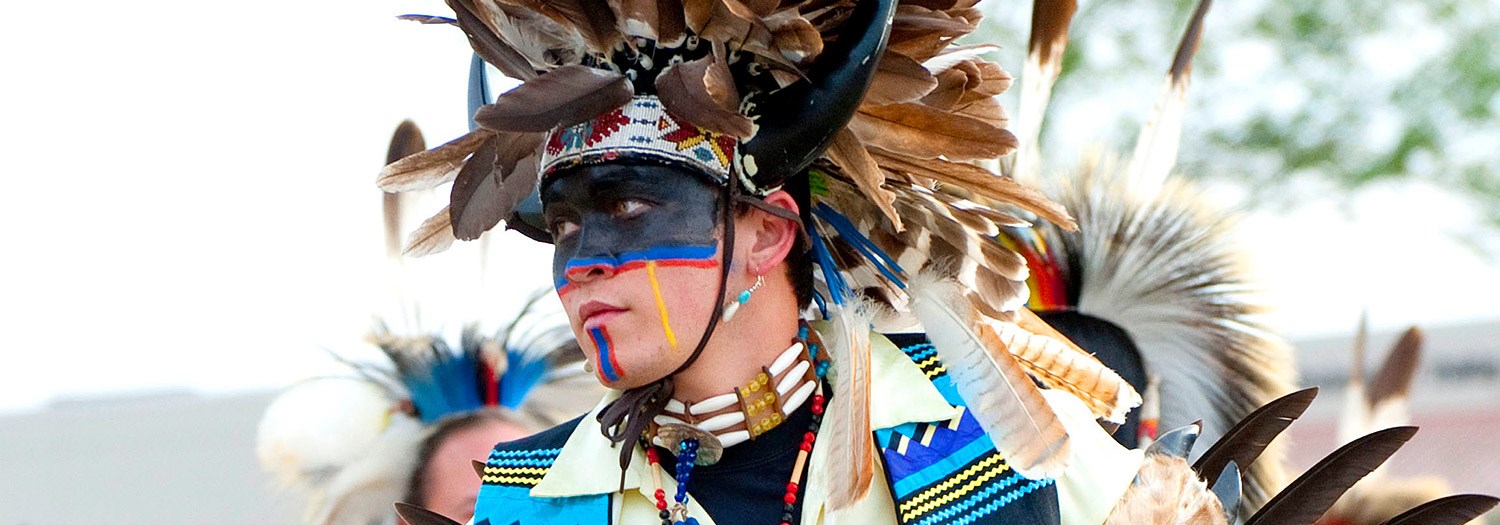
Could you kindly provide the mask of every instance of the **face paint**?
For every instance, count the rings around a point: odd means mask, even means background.
[[[598,370],[602,378],[609,383],[616,383],[624,376],[623,371],[616,359],[606,327],[600,326],[589,329],[590,337],[595,344],[597,351]]]
[[[654,380],[676,369],[687,356],[678,346],[691,343],[705,331],[717,302],[721,263],[718,233],[719,190],[694,173],[660,166],[603,165],[586,167],[551,178],[542,189],[545,216],[554,237],[553,280],[576,335],[596,367],[598,379],[612,388],[628,388]]]
[[[604,165],[585,168],[556,178],[544,188],[545,216],[554,236],[555,248],[553,274],[559,294],[567,294],[573,284],[590,275],[608,277],[621,272],[644,268],[647,261],[654,261],[658,267],[714,268],[718,266],[716,229],[718,193],[698,176],[675,169],[658,166]]]
[[[665,301],[661,293],[661,288],[656,276],[656,261],[648,261],[646,268],[658,309],[664,334],[671,348],[675,352],[678,347],[675,335],[671,329],[668,311]]]

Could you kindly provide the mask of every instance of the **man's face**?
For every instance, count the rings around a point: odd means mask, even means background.
[[[671,373],[686,360],[704,332],[715,305],[719,285],[721,260],[715,209],[719,193],[698,175],[671,168],[656,166],[604,165],[585,167],[550,180],[543,189],[544,215],[555,242],[553,273],[555,284],[576,336],[599,380],[608,387],[626,389],[647,384]]]

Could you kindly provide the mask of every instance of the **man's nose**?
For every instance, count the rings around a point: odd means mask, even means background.
[[[565,269],[564,276],[569,282],[581,283],[599,279],[606,279],[614,276],[618,269],[618,265],[608,262],[601,262],[596,259],[588,262],[572,263]]]

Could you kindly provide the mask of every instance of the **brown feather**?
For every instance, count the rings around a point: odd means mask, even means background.
[[[813,24],[794,10],[788,9],[773,14],[764,19],[767,28],[772,32],[774,45],[783,58],[795,64],[808,64],[821,54],[824,40]],[[878,80],[873,85],[879,85]]]
[[[499,96],[495,103],[481,107],[475,114],[474,122],[487,129],[512,132],[545,132],[559,126],[567,126],[583,122],[607,111],[626,105],[633,95],[633,87],[624,74],[575,64],[558,68],[529,81]]]
[[[1067,392],[1082,400],[1096,418],[1122,425],[1128,412],[1142,403],[1142,397],[1128,382],[1093,356],[1078,347],[1026,308],[1017,310],[1017,324],[1020,329],[1015,342],[1007,345],[1019,362],[1034,376],[1050,388]]]
[[[504,217],[498,214],[493,202],[494,193],[498,190],[498,171],[495,165],[500,142],[510,141],[514,134],[500,134],[480,147],[465,164],[455,179],[450,192],[450,218],[455,237],[464,240],[473,240]]]
[[[1002,204],[1012,205],[1036,214],[1066,230],[1072,231],[1077,229],[1076,222],[1063,206],[1053,201],[1041,192],[1007,177],[997,175],[981,167],[968,164],[951,162],[940,159],[922,159],[907,157],[878,149],[871,151],[884,167],[902,170],[911,174],[931,179],[944,184],[950,184]]]
[[[433,149],[401,158],[382,169],[377,179],[377,186],[385,192],[398,192],[429,189],[453,180],[467,157],[495,135],[493,131],[482,129],[477,129]]]
[[[455,12],[458,25],[463,30],[475,52],[507,76],[524,81],[536,77],[537,73],[535,69],[523,54],[499,38],[484,22],[483,12],[475,4],[475,0],[447,0],[448,4]]]
[[[1329,509],[1349,488],[1384,462],[1416,433],[1416,427],[1396,427],[1374,432],[1345,445],[1320,461],[1275,496],[1254,515],[1245,521],[1244,525],[1311,525]]]
[[[914,59],[901,54],[888,52],[881,57],[877,71],[863,102],[864,104],[881,105],[910,102],[923,98],[939,85],[938,79],[930,72]]]
[[[393,503],[397,514],[409,525],[461,525],[453,520],[429,510],[418,506],[400,502]]]
[[[1232,427],[1194,463],[1194,468],[1209,485],[1216,483],[1224,467],[1232,461],[1244,468],[1252,464],[1282,431],[1303,414],[1319,392],[1316,386],[1288,394],[1265,405],[1244,417]]]
[[[1423,334],[1419,327],[1411,327],[1401,336],[1368,386],[1366,401],[1373,413],[1375,408],[1386,401],[1409,396],[1416,372],[1419,365],[1423,343]]]
[[[612,0],[607,3],[613,11],[617,21],[618,30],[626,37],[639,37],[655,40],[659,38],[657,31],[659,16],[659,3],[655,0]]]
[[[560,23],[574,28],[591,50],[601,53],[607,53],[613,50],[620,37],[613,12],[605,0],[507,0],[511,3],[522,6],[547,16]]]
[[[712,53],[699,59],[669,66],[656,78],[656,86],[660,99],[670,113],[693,124],[713,132],[745,138],[753,132],[752,120],[738,112],[738,94],[725,63]]]
[[[1204,19],[1212,2],[1208,0],[1200,0],[1180,42],[1176,58],[1155,103],[1151,114],[1139,133],[1136,146],[1126,170],[1129,176],[1144,188],[1158,187],[1175,165],[1179,151],[1183,117],[1187,101],[1187,90],[1192,56],[1197,50],[1204,26]]]
[[[474,240],[507,217],[518,203],[529,195],[537,180],[537,150],[546,136],[540,133],[503,133],[478,150],[460,172],[453,185],[450,198],[454,236],[462,240]],[[521,169],[529,173],[520,174]],[[514,185],[505,183],[515,181]]]
[[[452,229],[451,214],[448,206],[425,221],[413,232],[409,235],[406,246],[403,251],[403,255],[410,257],[420,257],[444,251],[449,248],[455,239]]]
[[[852,179],[856,187],[870,202],[874,203],[890,222],[892,228],[898,232],[905,228],[892,204],[896,195],[882,187],[885,182],[884,173],[869,154],[865,147],[847,127],[837,132],[826,154],[847,175]]]
[[[919,158],[935,158],[942,156],[952,160],[996,159],[1014,149],[1016,142],[1010,132],[971,118],[949,114],[921,104],[908,103],[882,106],[867,106],[860,109],[850,126],[857,136],[868,145]]]
[[[849,508],[865,497],[873,483],[876,461],[870,418],[870,323],[873,305],[851,302],[843,314],[834,316],[829,339],[824,346],[838,367],[833,379],[833,391],[823,424],[825,435],[819,438],[837,447],[840,452],[822,474],[828,487],[828,507],[834,510]]]
[[[395,259],[400,257],[402,228],[403,201],[405,196],[399,193],[382,193],[383,222],[387,252],[387,257]],[[424,139],[420,130],[415,123],[408,119],[402,121],[393,134],[386,157],[386,161],[388,165],[406,157],[423,152],[426,148]]]

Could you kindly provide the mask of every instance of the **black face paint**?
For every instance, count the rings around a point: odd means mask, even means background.
[[[699,175],[665,166],[606,164],[586,167],[554,178],[542,189],[545,219],[554,239],[553,276],[559,295],[568,293],[569,273],[599,271],[614,273],[640,268],[650,261],[661,267],[674,266],[713,268],[718,266],[716,229],[719,192]]]

